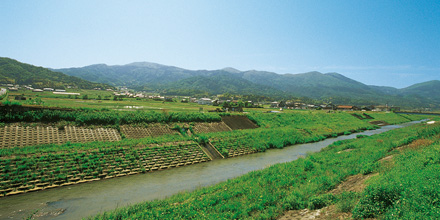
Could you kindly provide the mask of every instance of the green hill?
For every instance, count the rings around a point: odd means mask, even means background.
[[[198,75],[196,72],[175,67],[145,62],[138,62],[125,65],[120,65],[110,66],[103,64],[99,64],[78,68],[72,68],[56,69],[56,71],[62,72],[68,75],[79,77],[93,82],[104,83],[115,86],[141,87],[147,84],[163,84]]]
[[[440,81],[438,80],[434,80],[426,82],[415,84],[411,86],[401,89],[402,93],[408,95],[417,95],[429,97],[439,97],[440,95]]]
[[[69,85],[70,86],[86,89],[101,88],[111,88],[111,86],[100,83],[93,83],[77,77],[67,75],[63,73],[58,72],[54,72],[46,68],[40,67],[35,66],[23,63],[17,61],[9,58],[0,57],[0,84],[9,84],[31,85],[35,88],[42,88],[46,87],[57,88],[64,88]]]
[[[284,91],[300,96],[305,96],[317,99],[331,97],[348,97],[352,98],[357,96],[358,94],[369,95],[376,95],[378,91],[375,91],[369,87],[359,82],[355,81],[336,73],[323,74],[318,72],[312,72],[300,74],[273,74],[265,72],[251,71],[243,73],[243,78],[244,78],[252,82],[278,88]]]
[[[261,97],[284,98],[289,98],[289,94],[275,88],[269,86],[261,85],[251,82],[242,78],[239,75],[221,70],[210,72],[210,75],[204,76],[195,76],[160,86],[164,94],[175,95],[195,95],[204,93],[210,95],[222,94],[226,93],[233,94],[249,95]]]
[[[400,90],[401,92],[401,96],[405,97],[407,99],[416,101],[420,101],[424,103],[423,107],[424,106],[431,108],[438,108],[440,105],[440,81],[438,80],[427,81],[429,82],[419,83]]]

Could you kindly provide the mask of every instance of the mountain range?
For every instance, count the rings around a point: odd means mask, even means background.
[[[114,86],[124,86],[137,90],[160,92],[163,95],[180,95],[200,97],[221,94],[241,95],[253,100],[293,100],[314,101],[338,104],[367,105],[383,105],[398,106],[415,109],[425,108],[440,109],[440,81],[436,80],[420,83],[401,89],[389,87],[366,85],[337,73],[326,73],[312,72],[297,74],[279,74],[271,72],[251,70],[247,71],[241,71],[231,68],[226,68],[218,70],[189,70],[181,68],[146,62],[140,62],[123,65],[111,66],[100,64],[77,68],[55,69],[49,69],[19,62],[13,59],[0,57],[0,83],[25,84],[32,84],[35,88],[46,87],[63,88],[68,85],[86,89],[97,88],[110,88]]]
[[[153,90],[168,95],[182,95],[203,96],[227,93],[234,94],[249,95],[279,99],[287,99],[295,97],[305,97],[317,100],[342,104],[371,105],[386,104],[414,108],[440,108],[440,81],[435,80],[417,84],[401,89],[390,87],[366,85],[337,73],[329,73],[311,72],[296,74],[279,74],[271,72],[254,70],[246,71],[240,71],[230,67],[218,70],[189,70],[181,68],[146,62],[136,62],[131,64],[110,66],[103,64],[99,64],[76,68],[55,69],[60,72],[95,82],[106,83],[115,86],[125,86],[139,90]]]

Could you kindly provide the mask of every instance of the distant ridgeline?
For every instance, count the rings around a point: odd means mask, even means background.
[[[125,65],[111,66],[103,64],[94,65],[78,68],[69,68],[56,70],[66,74],[79,77],[93,82],[106,83],[114,86],[121,85],[140,90],[154,90],[164,95],[207,96],[228,93],[234,95],[244,95],[257,100],[263,100],[267,99],[278,100],[294,99],[296,97],[304,97],[300,100],[312,99],[335,104],[368,105],[380,105],[397,106],[411,108],[440,108],[440,81],[436,80],[418,84],[402,89],[397,89],[392,87],[374,86],[367,85],[348,78],[338,73],[330,73],[324,74],[317,72],[311,72],[300,74],[278,74],[270,72],[252,70],[248,71],[241,71],[230,68],[209,71],[205,70],[192,71],[176,67],[144,62],[138,62]]]
[[[58,72],[54,72],[46,68],[40,67],[35,66],[23,63],[17,61],[12,59],[0,57],[0,84],[7,84],[30,85],[34,88],[43,88],[47,87],[59,89],[63,89],[69,86],[77,88],[87,89],[100,88],[105,89],[114,87],[101,83],[93,83],[83,79],[77,77],[71,76]]]

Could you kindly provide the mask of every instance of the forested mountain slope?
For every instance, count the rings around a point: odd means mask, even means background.
[[[46,68],[40,67],[35,66],[23,63],[17,61],[9,58],[0,57],[0,84],[10,84],[31,85],[35,88],[42,88],[46,87],[57,88],[64,88],[68,85],[75,87],[87,89],[92,89],[97,87],[102,88],[110,88],[111,86],[100,83],[93,83],[83,79],[76,77],[67,75],[63,73],[57,72],[52,71]]]

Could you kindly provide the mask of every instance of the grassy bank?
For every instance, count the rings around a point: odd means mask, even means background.
[[[428,178],[427,174],[439,165],[436,161],[440,160],[438,137],[440,130],[440,124],[432,125],[421,124],[359,139],[336,142],[318,153],[311,153],[305,158],[291,162],[279,164],[232,179],[216,185],[191,192],[178,194],[167,199],[141,203],[96,216],[91,219],[274,219],[287,210],[308,208],[317,209],[331,204],[340,203],[347,199],[327,193],[349,176],[361,173],[366,174],[379,171],[389,174],[380,175],[377,181],[378,185],[372,184],[358,204],[355,198],[352,203],[357,203],[354,213],[357,217],[381,216],[390,216],[395,213],[403,213],[404,209],[416,203],[423,204],[424,209],[411,208],[415,214],[406,215],[408,219],[413,216],[437,216],[438,203],[432,201],[439,200],[438,191],[434,188],[438,175]],[[417,156],[411,156],[411,152],[402,156],[418,164],[414,169],[406,169],[406,159],[395,164],[394,172],[402,172],[394,177],[388,167],[383,167],[379,159],[391,154],[396,153],[395,149],[421,139],[429,139],[433,141],[423,149],[427,151],[414,151]],[[418,192],[411,194],[411,187],[418,187]],[[407,184],[401,187],[394,187],[396,182]],[[412,171],[416,177],[406,176]],[[419,196],[417,200],[410,197],[415,195]],[[384,194],[386,198],[381,197],[382,192],[390,192]],[[403,200],[412,200],[409,204]],[[427,214],[422,210],[431,210]],[[382,187],[384,181],[389,183]],[[435,194],[427,196],[431,191]],[[430,187],[423,187],[426,183]],[[423,199],[423,203],[417,201]],[[374,209],[368,207],[380,207]]]

